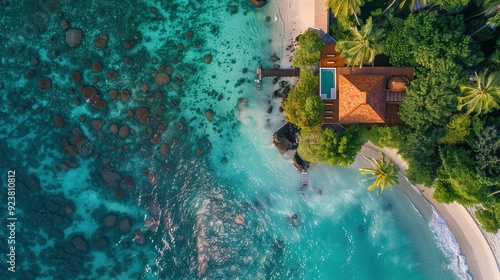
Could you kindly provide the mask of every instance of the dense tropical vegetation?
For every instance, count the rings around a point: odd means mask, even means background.
[[[426,1],[428,5],[423,9],[410,11],[415,1],[387,0],[385,6],[378,6],[376,10],[364,8],[377,3],[367,0],[329,0],[328,4],[336,18],[336,24],[332,25],[331,32],[338,42],[342,56],[353,66],[366,65],[385,57],[392,66],[411,66],[415,68],[415,80],[408,86],[399,114],[405,125],[397,127],[374,127],[367,129],[361,126],[347,126],[343,132],[335,132],[321,127],[321,100],[317,98],[317,64],[320,46],[314,34],[301,35],[294,65],[302,68],[300,81],[283,104],[288,120],[301,128],[299,155],[311,162],[326,162],[343,166],[350,165],[363,143],[368,139],[378,146],[397,148],[409,165],[406,175],[411,182],[435,188],[434,199],[444,203],[456,202],[466,205],[476,205],[476,217],[486,231],[497,232],[500,226],[500,31],[494,29],[500,25],[500,4],[498,0],[442,0]]]

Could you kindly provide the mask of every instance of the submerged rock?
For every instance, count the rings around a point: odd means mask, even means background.
[[[240,225],[244,224],[245,220],[243,215],[236,215],[235,220],[234,218],[234,222],[237,224],[241,224]]]
[[[209,109],[205,111],[205,115],[207,119],[207,120],[211,121],[213,118],[214,113],[213,110]]]
[[[66,31],[66,35],[65,42],[69,47],[75,47],[81,44],[82,36],[82,31],[78,29],[70,29]]]
[[[39,89],[42,90],[47,90],[51,88],[51,80],[49,78],[45,77],[44,77],[39,80]]]
[[[101,120],[97,119],[93,119],[91,123],[93,128],[98,131],[101,130],[102,126],[102,124]]]
[[[144,235],[141,231],[136,231],[134,235],[134,237],[133,241],[136,243],[141,244],[139,245],[144,245],[146,243],[146,239]]]
[[[144,124],[148,123],[149,119],[149,112],[148,108],[142,107],[144,108],[139,108],[136,112],[136,116],[140,123]]]
[[[122,177],[117,173],[113,171],[113,170],[109,168],[104,168],[106,169],[101,170],[101,174],[104,180],[109,187],[115,188],[119,187],[119,183]]]
[[[119,136],[124,139],[128,136],[129,132],[129,130],[128,126],[125,125],[125,126],[120,127],[119,131],[118,132]]]
[[[106,48],[107,43],[108,39],[108,36],[105,34],[100,34],[102,35],[98,35],[94,40],[94,47],[97,49],[102,49]]]
[[[104,226],[108,227],[110,228],[115,226],[117,220],[117,216],[113,214],[110,214],[106,216],[103,221]]]
[[[155,77],[155,84],[158,86],[162,86],[168,84],[170,81],[170,77],[165,73],[158,73]]]
[[[169,151],[169,147],[165,144],[162,144],[160,147],[160,152],[162,156],[166,156],[167,155]]]
[[[212,55],[210,54],[206,54],[203,59],[204,59],[205,63],[210,64],[212,61]]]
[[[123,219],[122,219],[119,224],[119,230],[123,233],[128,233],[130,230],[131,224],[131,220],[127,217]]]
[[[74,247],[79,251],[83,253],[87,253],[88,251],[88,245],[87,240],[86,242],[82,236],[75,236],[71,241]]]
[[[64,127],[64,122],[63,118],[59,115],[55,115],[57,116],[54,116],[54,123],[56,127],[61,128],[63,125]]]

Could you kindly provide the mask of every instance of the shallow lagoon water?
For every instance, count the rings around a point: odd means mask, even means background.
[[[459,250],[444,221],[406,184],[378,196],[368,192],[356,167],[344,168],[316,165],[310,171],[310,189],[299,193],[300,175],[292,166],[290,155],[281,156],[272,145],[272,133],[283,124],[278,100],[271,100],[275,110],[267,115],[268,101],[275,86],[265,79],[262,91],[257,91],[253,81],[255,66],[271,67],[270,55],[281,53],[283,27],[275,0],[259,10],[245,1],[171,1],[17,1],[6,7],[2,22],[7,28],[1,32],[1,105],[0,148],[2,175],[11,168],[17,171],[18,233],[18,279],[180,279],[249,279],[447,279],[466,278]],[[62,19],[83,32],[81,45],[71,49],[64,41],[66,34],[60,25]],[[86,102],[81,92],[84,86],[92,86],[107,104],[105,109],[96,109]],[[156,73],[169,73],[171,80],[166,86],[155,86]],[[139,108],[149,108],[149,122],[143,125],[135,116]],[[106,49],[96,49],[93,42],[100,33],[108,36]],[[39,90],[39,82],[45,76],[51,80],[50,90]],[[118,128],[128,126],[129,133],[124,138],[113,132],[113,124]],[[65,122],[60,128],[55,125],[54,116],[60,116]],[[294,226],[289,219],[296,212],[300,226]],[[100,72],[91,71],[96,60],[103,66]],[[244,225],[235,224],[236,214],[244,216]],[[73,72],[81,73],[82,81],[72,82]],[[213,110],[213,120],[207,120],[204,112]],[[213,55],[210,65],[204,62],[205,54]],[[243,97],[248,99],[248,106],[238,106]],[[130,99],[125,102],[123,91],[129,92]],[[113,99],[112,89],[122,97]]]

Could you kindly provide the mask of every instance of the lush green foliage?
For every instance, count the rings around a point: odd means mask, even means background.
[[[405,128],[401,126],[388,127],[386,126],[382,127],[378,126],[373,126],[369,131],[368,139],[374,144],[380,147],[387,147],[392,148],[399,149],[401,144],[405,142],[406,136]]]
[[[463,16],[459,15],[450,16],[440,14],[436,11],[423,11],[416,14],[411,14],[401,25],[401,20],[397,19],[390,20],[394,29],[389,34],[384,47],[385,53],[390,56],[390,62],[396,65],[406,65],[422,67],[429,70],[433,70],[437,67],[441,70],[446,70],[455,64],[465,67],[469,67],[477,65],[482,59],[482,54],[477,46],[470,36],[465,35],[465,26]]]
[[[390,59],[389,61],[392,65],[400,67],[403,66],[415,66],[416,64],[412,51],[411,51],[414,46],[403,36],[405,27],[405,20],[395,17],[390,19],[390,22],[392,29],[388,34],[383,42],[383,48],[385,54],[389,55]]]
[[[299,145],[297,149],[297,153],[299,154],[301,158],[307,161],[312,163],[316,163],[321,161],[319,157],[321,147],[320,145],[322,137],[323,131],[320,127],[320,129],[310,130],[301,130],[299,137]]]
[[[399,114],[402,120],[408,125],[420,131],[424,131],[433,126],[444,126],[455,111],[457,106],[456,93],[458,89],[458,84],[462,81],[457,74],[465,76],[464,71],[460,68],[456,67],[454,72],[447,73],[445,72],[437,72],[432,71],[421,75],[407,87],[407,94],[403,102],[400,107]]]
[[[489,126],[483,130],[483,132],[479,135],[477,140],[474,146],[475,158],[478,170],[482,173],[488,176],[500,176],[500,134],[494,126]]]
[[[479,203],[484,199],[484,192],[485,182],[479,178],[475,170],[470,151],[464,149],[451,147],[452,146],[443,146],[440,150],[442,165],[439,169],[439,180],[445,181],[440,184],[436,185],[436,192],[439,187],[445,186],[452,189],[452,191],[447,191],[448,195],[454,195],[447,200],[451,199],[458,202],[463,205],[471,205]],[[440,196],[435,196],[434,198],[439,201]]]
[[[369,178],[364,180],[374,180],[372,184],[367,188],[370,191],[376,189],[377,195],[384,191],[387,187],[391,188],[399,183],[397,177],[398,167],[393,164],[391,159],[386,159],[384,154],[380,151],[380,159],[372,158],[372,168],[359,168],[361,175],[373,175]]]
[[[344,131],[337,133],[328,128],[324,129],[302,130],[299,138],[300,144],[297,151],[304,160],[314,163],[319,162],[326,162],[333,166],[337,164],[343,167],[349,166],[353,163],[355,158],[361,147],[366,142],[365,133],[366,131],[364,127],[356,125],[352,125],[347,127]]]
[[[461,142],[463,142],[470,133],[471,120],[468,115],[457,114],[452,116],[449,123],[445,127],[445,136],[439,139],[439,143],[444,144],[448,144],[452,145]]]
[[[301,70],[312,69],[316,68],[320,59],[320,52],[324,46],[324,43],[318,33],[312,30],[307,30],[301,34],[298,40],[299,48],[295,51],[292,63],[293,66],[301,68]]]
[[[326,162],[333,166],[337,164],[343,167],[351,165],[354,161],[357,154],[361,149],[361,147],[366,141],[365,133],[366,131],[364,127],[357,125],[349,125],[344,131],[337,133],[330,129],[325,129],[320,140],[319,161]]]
[[[479,74],[475,73],[476,81],[474,85],[470,86],[461,86],[460,89],[464,95],[458,98],[458,108],[460,111],[464,106],[467,110],[466,113],[469,114],[473,113],[480,114],[485,114],[495,109],[500,109],[500,72],[496,72],[489,74],[487,70]]]
[[[382,53],[382,46],[380,43],[381,39],[384,35],[383,30],[373,25],[372,19],[370,16],[366,23],[359,31],[357,27],[352,27],[349,29],[351,34],[350,39],[337,42],[337,47],[340,52],[342,57],[345,58],[347,64],[351,66],[363,66],[363,64],[368,64],[373,62],[376,55]]]
[[[432,1],[435,5],[439,5],[440,7],[441,8],[449,12],[457,12],[464,8],[469,4],[470,0],[432,0]]]
[[[299,81],[293,89],[289,93],[287,98],[283,101],[282,106],[285,109],[287,121],[298,126],[298,127],[302,129],[321,125],[321,114],[324,109],[324,105],[318,94],[319,84],[319,76],[310,71],[305,70],[300,72],[300,77]]]
[[[500,227],[500,222],[498,217],[496,217],[495,213],[485,210],[479,210],[475,212],[475,216],[481,224],[483,229],[487,231],[487,232],[496,233]]]

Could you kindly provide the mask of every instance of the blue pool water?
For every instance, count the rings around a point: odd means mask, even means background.
[[[323,99],[336,99],[336,93],[334,92],[336,89],[336,68],[321,68],[320,71],[320,92]]]
[[[159,1],[10,1],[2,18],[0,72],[0,147],[2,183],[8,170],[16,170],[16,194],[18,223],[16,245],[18,271],[13,275],[6,272],[6,262],[1,262],[0,279],[391,279],[463,279],[467,268],[452,235],[443,220],[406,184],[378,196],[368,192],[357,167],[365,163],[360,157],[354,167],[344,168],[316,165],[309,170],[310,186],[303,194],[299,192],[300,176],[291,163],[291,155],[282,156],[272,145],[272,133],[283,124],[283,114],[278,111],[279,101],[270,98],[277,86],[265,79],[262,91],[257,91],[253,81],[255,66],[272,67],[271,54],[282,57],[283,21],[276,0],[258,10],[246,1],[208,1],[168,0]],[[71,49],[67,44],[64,19],[70,28],[82,30],[81,44]],[[93,92],[92,87],[106,104],[104,109],[95,108],[83,98]],[[108,39],[104,49],[96,49],[93,41],[104,33]],[[171,77],[166,85],[155,85],[155,77],[162,73]],[[298,215],[299,226],[291,225],[290,215]],[[50,88],[42,91],[44,78],[50,78]],[[2,238],[0,252],[7,252],[6,243]],[[238,215],[243,216],[243,225],[234,222]],[[150,118],[136,116],[146,109]],[[268,115],[268,99],[275,109]]]

